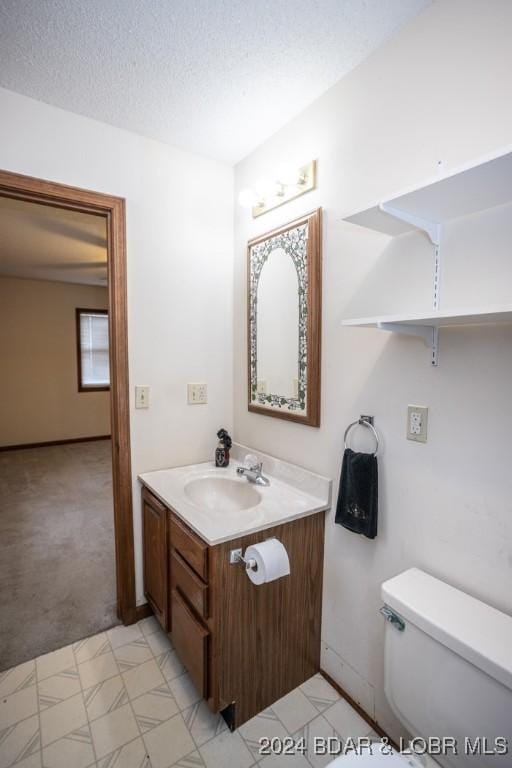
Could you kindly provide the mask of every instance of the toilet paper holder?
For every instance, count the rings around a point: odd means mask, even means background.
[[[238,548],[230,550],[230,564],[243,564],[246,570],[257,570],[257,565],[256,561],[252,558],[246,559],[243,555],[242,548]]]

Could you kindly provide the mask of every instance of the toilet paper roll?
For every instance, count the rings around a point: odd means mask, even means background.
[[[277,538],[272,538],[263,542],[247,547],[244,557],[246,561],[255,561],[256,568],[247,568],[247,574],[249,578],[254,584],[258,585],[269,582],[290,574],[290,565],[287,552],[283,544]]]

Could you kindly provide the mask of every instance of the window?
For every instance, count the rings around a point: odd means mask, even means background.
[[[78,377],[78,388],[80,392],[87,391],[109,390],[110,386],[109,361],[108,314],[108,310],[86,309],[76,309],[77,337]]]

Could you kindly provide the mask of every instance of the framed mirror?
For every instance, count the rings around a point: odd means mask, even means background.
[[[248,407],[250,411],[293,421],[316,427],[320,426],[321,285],[321,208],[282,227],[248,242]]]

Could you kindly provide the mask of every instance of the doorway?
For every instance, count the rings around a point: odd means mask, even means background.
[[[127,336],[125,215],[124,199],[3,171],[0,171],[0,197],[16,204],[26,203],[42,205],[62,212],[83,214],[101,224],[105,231],[108,311],[108,324],[103,323],[99,305],[88,307],[75,306],[76,338],[79,387],[83,393],[91,384],[102,384],[101,355],[94,361],[95,366],[91,367],[85,349],[83,360],[84,371],[80,372],[80,327],[85,338],[92,333],[108,332],[109,390],[102,393],[106,400],[107,417],[110,422],[109,434],[94,434],[99,440],[66,444],[61,439],[55,449],[64,452],[75,468],[91,467],[91,473],[103,466],[106,452],[110,452],[112,485],[114,530],[116,611],[118,619],[125,624],[130,624],[142,617],[136,607],[130,448]],[[62,614],[49,610],[47,621],[62,621]],[[30,562],[30,551],[19,551],[19,563]],[[91,559],[90,569],[104,565],[104,557],[100,553],[98,564]],[[41,466],[38,474],[44,478],[52,474]],[[14,633],[27,632],[29,627],[12,627]],[[16,574],[11,573],[9,588],[15,587]],[[87,545],[94,555],[94,544],[89,541]],[[77,483],[88,474],[77,475]],[[101,539],[101,525],[98,531],[98,543]],[[90,602],[95,600],[95,594],[89,595]],[[84,394],[85,399],[96,395]]]

